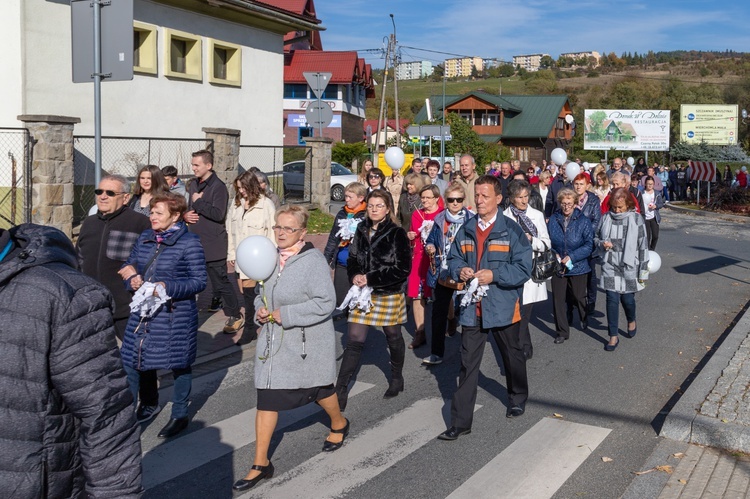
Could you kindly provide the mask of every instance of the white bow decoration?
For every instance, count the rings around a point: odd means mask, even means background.
[[[426,243],[427,238],[431,231],[435,221],[429,220],[423,220],[423,221],[419,229],[420,236],[423,244]]]
[[[145,282],[135,293],[131,302],[130,307],[131,313],[139,312],[140,316],[148,318],[152,317],[159,308],[170,299],[166,292],[165,287],[159,283]]]
[[[342,241],[346,241],[351,240],[354,236],[356,229],[358,225],[362,220],[361,218],[346,218],[338,220],[338,224],[339,229],[336,236],[341,238]]]
[[[486,295],[489,288],[487,285],[479,285],[477,278],[473,278],[465,289],[457,292],[456,295],[463,295],[460,306],[465,307],[473,303],[477,303]]]
[[[348,307],[351,310],[358,309],[368,314],[374,304],[371,301],[371,297],[373,289],[369,286],[360,287],[356,285],[353,285],[348,292],[342,303],[337,309],[339,310],[343,310]]]

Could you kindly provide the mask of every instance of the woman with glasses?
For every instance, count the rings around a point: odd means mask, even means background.
[[[510,200],[510,206],[503,211],[503,215],[517,222],[523,230],[530,243],[534,252],[539,253],[549,248],[551,244],[543,212],[529,205],[530,194],[532,190],[531,185],[524,180],[513,180],[508,186],[508,196]],[[520,342],[524,356],[528,359],[533,358],[533,347],[530,334],[529,325],[534,303],[547,301],[547,290],[545,282],[537,283],[530,279],[524,284],[522,300],[520,328]]]
[[[272,201],[265,196],[255,174],[248,171],[238,176],[234,182],[235,193],[234,206],[230,207],[227,218],[228,250],[227,260],[234,266],[236,257],[236,249],[245,238],[254,235],[263,235],[275,243],[275,238],[271,228],[274,224],[274,218],[276,209]],[[251,319],[255,314],[254,302],[256,294],[256,282],[243,274],[239,267],[235,266],[238,277],[238,283],[244,297],[245,311],[246,318],[242,335],[236,342],[237,345],[249,343],[256,339],[256,328]],[[235,334],[235,331],[224,332],[228,334]]]
[[[373,306],[367,311],[356,308],[349,313],[347,340],[336,384],[339,405],[343,411],[347,405],[349,384],[358,369],[362,352],[370,326],[382,327],[390,351],[391,379],[383,398],[393,398],[405,389],[402,373],[405,355],[405,344],[401,329],[406,320],[406,303],[403,288],[411,269],[411,253],[410,242],[404,230],[396,222],[390,197],[385,191],[375,190],[366,197],[367,215],[364,221],[358,225],[350,247],[347,270],[351,283],[361,288],[368,287],[372,289],[371,301]]]
[[[414,339],[409,346],[410,350],[426,344],[425,323],[425,310],[427,301],[432,295],[432,291],[426,282],[430,259],[425,253],[424,244],[433,226],[436,216],[443,211],[439,204],[440,196],[439,188],[434,183],[421,188],[419,194],[422,207],[413,212],[411,224],[407,236],[412,243],[413,250],[411,271],[408,279],[407,290],[407,297],[412,300],[412,313],[415,325],[415,334]]]
[[[561,344],[570,337],[567,313],[568,303],[577,308],[581,319],[582,329],[586,330],[588,326],[586,305],[587,295],[587,279],[590,271],[589,258],[593,250],[594,231],[588,218],[577,208],[579,197],[575,191],[569,188],[563,188],[558,192],[557,199],[558,209],[549,220],[548,227],[552,248],[556,253],[562,267],[561,272],[551,278],[552,297],[557,336],[554,341],[555,344]]]
[[[169,188],[165,179],[159,167],[152,165],[148,165],[143,167],[139,170],[137,180],[132,197],[129,203],[129,207],[135,211],[149,217],[151,208],[150,201],[157,194],[169,192]]]
[[[584,173],[580,173],[573,179],[573,188],[579,197],[577,207],[581,212],[591,223],[594,234],[598,228],[601,218],[601,203],[599,199],[590,189],[591,184],[588,176]],[[593,251],[588,263],[591,271],[588,275],[587,292],[587,310],[588,314],[592,314],[596,310],[597,286],[596,270]],[[570,325],[573,314],[572,306],[568,308],[568,321]]]
[[[457,323],[455,316],[453,296],[457,287],[450,287],[449,273],[447,263],[447,256],[458,230],[473,213],[462,206],[465,199],[465,191],[462,185],[458,183],[451,183],[447,188],[445,194],[446,209],[442,211],[435,217],[434,224],[425,244],[425,251],[431,260],[430,262],[427,281],[429,286],[433,291],[431,346],[431,354],[421,362],[425,365],[437,365],[442,363],[445,347],[445,335],[451,336],[456,333]]]
[[[248,490],[275,473],[268,455],[271,439],[278,420],[279,411],[290,410],[315,402],[325,410],[331,421],[330,432],[322,447],[323,452],[335,451],[341,447],[349,431],[349,423],[340,412],[333,383],[336,373],[336,335],[331,317],[335,304],[335,293],[330,277],[330,271],[323,255],[304,239],[309,215],[305,208],[294,205],[285,205],[276,211],[276,224],[273,228],[277,239],[279,258],[275,270],[261,291],[265,294],[256,298],[256,320],[262,327],[257,344],[254,376],[257,393],[257,408],[255,424],[256,447],[253,465],[245,477],[234,484],[233,489],[237,491]]]
[[[410,230],[413,213],[422,206],[419,193],[421,188],[425,185],[425,177],[418,173],[409,173],[404,178],[403,184],[405,191],[401,193],[398,205],[398,211],[397,216],[402,228],[407,231]]]

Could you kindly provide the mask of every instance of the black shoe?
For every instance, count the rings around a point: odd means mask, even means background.
[[[249,480],[242,479],[235,482],[232,488],[236,491],[244,491],[253,487],[263,479],[269,479],[273,477],[274,471],[273,464],[269,461],[268,466],[253,465],[250,469],[260,471],[260,474],[254,478]]]
[[[205,310],[208,312],[216,312],[222,309],[223,305],[221,297],[213,297],[210,306]]]
[[[616,344],[612,345],[608,343],[604,346],[604,350],[610,352],[615,351],[615,350],[619,344],[619,338]]]
[[[390,381],[388,390],[384,393],[383,398],[387,398],[385,399],[396,397],[399,393],[404,391],[404,378],[397,378]]]
[[[524,414],[525,410],[523,406],[517,405],[515,405],[508,408],[506,414],[506,418],[513,418],[518,417]]]
[[[189,422],[189,417],[183,418],[171,418],[167,424],[158,434],[158,438],[170,438],[180,433],[187,427]]]
[[[336,443],[325,440],[322,450],[324,452],[332,452],[342,447],[344,441],[349,434],[350,424],[349,420],[347,418],[345,428],[336,430],[331,428],[331,433],[339,434],[343,434],[342,442]]]
[[[441,440],[453,441],[457,439],[461,436],[466,435],[471,433],[471,428],[462,428],[453,426],[444,432],[440,434],[437,438]]]
[[[562,336],[558,336],[554,339],[554,343],[557,344],[562,344],[566,339],[566,338]]]
[[[636,336],[637,332],[637,327],[632,330],[626,330],[622,335],[628,338],[632,338]]]

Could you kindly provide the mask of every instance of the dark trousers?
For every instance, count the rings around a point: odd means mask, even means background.
[[[214,297],[221,297],[225,314],[229,317],[241,317],[239,301],[235,292],[228,278],[227,271],[227,264],[226,260],[219,260],[206,263],[207,271],[208,276],[211,282]]]
[[[348,292],[352,285],[349,281],[346,267],[337,263],[334,272],[334,287],[336,295],[336,305],[339,306],[344,300]]]
[[[189,396],[191,392],[192,380],[192,371],[191,367],[184,368],[172,369],[174,381],[173,391],[172,410],[171,417],[177,419],[188,417],[188,412]],[[123,366],[126,373],[129,386],[137,405],[137,396],[140,390],[140,385],[143,384],[143,374],[148,373],[153,373],[154,383],[156,382],[156,371],[139,371],[129,366]],[[158,405],[158,391],[156,391],[156,403],[147,403],[141,400],[142,405]]]
[[[625,313],[626,319],[628,323],[636,321],[636,312],[635,293],[618,293],[614,291],[606,291],[606,298],[608,330],[609,336],[618,336],[619,308],[621,303]]]
[[[479,327],[462,327],[461,364],[458,387],[453,397],[451,405],[451,426],[463,428],[472,428],[474,409],[476,401],[479,370],[488,334],[492,333],[499,348],[505,371],[509,402],[509,406],[519,405],[524,406],[528,397],[528,382],[525,357],[520,344],[520,322],[503,327],[487,329]]]
[[[443,357],[445,352],[445,336],[450,303],[454,293],[454,289],[445,287],[439,284],[437,284],[433,291],[433,300],[431,318],[431,354]]]
[[[527,359],[531,359],[533,355],[533,347],[530,334],[529,325],[534,303],[521,305],[521,319],[519,327],[520,329],[520,342],[522,351]]]
[[[158,390],[157,371],[152,370],[150,371],[138,371],[140,375],[139,391],[138,395],[142,404],[148,406],[157,406],[159,401]],[[115,331],[117,338],[121,341],[123,340],[128,320],[128,317],[114,320]]]
[[[589,264],[592,271],[588,274],[587,285],[587,302],[589,309],[593,310],[595,306],[597,296],[598,288],[598,280],[596,274],[596,265],[593,259],[589,259]]]
[[[647,231],[647,238],[649,242],[648,247],[650,251],[655,251],[659,236],[659,225],[656,220],[656,217],[651,219],[646,219],[645,223]]]
[[[557,334],[567,339],[570,337],[569,326],[567,316],[567,306],[566,295],[569,295],[573,306],[578,308],[579,316],[583,324],[586,321],[587,315],[586,309],[588,274],[569,276],[565,275],[561,276],[554,275],[551,280],[551,285],[553,296],[553,307]]]

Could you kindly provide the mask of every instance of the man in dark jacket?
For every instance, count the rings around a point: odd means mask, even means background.
[[[225,224],[229,199],[227,187],[213,172],[213,154],[205,149],[192,154],[192,168],[196,177],[188,185],[189,203],[189,210],[183,218],[189,225],[190,232],[197,234],[204,249],[208,274],[213,292],[212,304],[209,310],[214,311],[219,309],[223,300],[224,313],[228,317],[223,331],[228,334],[235,334],[244,324],[236,293],[228,279],[227,270],[228,239]]]
[[[0,233],[0,301],[4,304],[0,313],[0,399],[4,408],[0,413],[0,497],[59,497],[138,498],[141,492],[141,451],[138,431],[129,391],[115,339],[112,316],[113,298],[104,286],[78,271],[75,249],[66,236],[55,228],[26,224]]]

